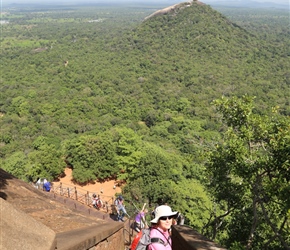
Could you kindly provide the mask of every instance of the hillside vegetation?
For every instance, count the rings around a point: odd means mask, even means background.
[[[238,15],[235,23],[210,7],[194,1],[191,5],[183,3],[165,14],[144,19],[162,6],[155,5],[133,6],[128,7],[116,6],[34,6],[7,9],[2,18],[10,22],[3,25],[1,41],[0,130],[1,167],[23,180],[34,181],[40,176],[52,180],[60,176],[66,166],[72,167],[74,180],[79,183],[87,183],[96,179],[117,178],[126,182],[123,192],[126,200],[131,200],[138,204],[149,203],[153,208],[155,204],[167,203],[185,215],[187,224],[230,249],[285,249],[289,248],[289,168],[290,153],[289,148],[289,98],[290,94],[289,81],[289,36],[284,31],[288,16],[279,14],[280,22],[274,23],[266,18],[251,25],[242,21]],[[272,27],[267,32],[259,27]]]

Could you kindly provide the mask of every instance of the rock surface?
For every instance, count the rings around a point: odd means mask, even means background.
[[[25,182],[14,177],[0,168],[0,197],[7,202],[14,208],[25,213],[34,219],[57,233],[78,229],[105,223],[104,221],[96,216],[86,216],[58,201],[51,199],[51,194],[39,190]],[[0,217],[5,217],[4,210]],[[33,230],[33,226],[32,226],[26,230]],[[1,225],[1,230],[3,229]]]
[[[1,228],[1,238],[0,247],[1,249],[10,250],[21,249],[32,250],[39,249],[46,250],[50,250],[55,249],[56,245],[56,236],[55,232],[38,221],[21,211],[16,209],[9,203],[2,199],[0,199]]]

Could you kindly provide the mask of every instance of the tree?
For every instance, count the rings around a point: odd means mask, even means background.
[[[116,151],[115,144],[113,141],[111,132],[105,132],[97,136],[92,135],[88,136],[81,136],[75,139],[65,142],[63,146],[66,159],[66,162],[72,167],[73,171],[73,176],[74,180],[80,183],[85,183],[96,180],[96,178],[103,179],[116,175],[118,171],[116,165]]]
[[[180,156],[171,152],[168,152],[162,148],[155,145],[155,144],[147,142],[143,142],[142,147],[142,156],[139,161],[139,165],[134,168],[131,173],[128,177],[127,181],[126,192],[132,193],[132,188],[137,182],[142,194],[142,197],[147,197],[149,204],[156,204],[154,203],[162,204],[166,202],[171,203],[172,199],[172,194],[174,190],[172,183],[176,183],[181,180],[182,176],[182,160]]]
[[[141,151],[141,137],[136,134],[132,129],[124,128],[119,128],[115,130],[116,135],[115,136],[116,144],[117,164],[120,171],[117,176],[122,180],[130,179],[134,179],[134,173],[135,169],[139,166],[141,158],[143,154]]]
[[[227,129],[224,135],[224,141],[218,143],[215,150],[211,151],[207,167],[210,179],[209,187],[221,209],[220,213],[215,216],[212,225],[219,225],[224,224],[220,229],[227,230],[229,234],[227,239],[223,243],[229,246],[242,246],[246,249],[289,249],[290,243],[289,213],[290,203],[289,191],[290,169],[290,122],[289,117],[284,117],[278,114],[277,109],[273,109],[272,117],[254,114],[253,98],[244,95],[241,99],[234,97],[230,99],[223,98],[214,102],[218,110],[223,116]],[[223,219],[228,216],[227,222]]]
[[[27,159],[26,155],[23,152],[19,151],[12,154],[12,155],[4,159],[1,159],[1,168],[15,176],[23,180],[27,180],[26,177],[26,171],[25,167]]]
[[[55,147],[55,145],[46,143],[44,138],[41,136],[34,141],[35,150],[31,151],[28,155],[28,161],[25,167],[26,171],[26,175],[28,179],[32,179],[34,181],[41,177],[47,178],[48,180],[52,180],[57,177],[63,172],[65,165],[64,161],[62,160],[62,156],[60,150]]]
[[[181,213],[185,216],[186,221],[185,222],[186,224],[191,226],[200,232],[202,231],[202,229],[207,223],[210,218],[210,216],[212,209],[212,203],[209,196],[206,191],[204,186],[198,181],[194,179],[183,179],[176,184],[172,182],[172,203],[173,207],[177,209]]]

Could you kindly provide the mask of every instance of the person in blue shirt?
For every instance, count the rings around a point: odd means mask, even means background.
[[[48,192],[50,192],[51,188],[51,183],[48,181],[46,181],[43,185],[43,189]]]

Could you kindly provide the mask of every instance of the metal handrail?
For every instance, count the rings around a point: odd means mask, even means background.
[[[56,186],[52,185],[50,192],[75,200],[81,203],[91,207],[92,205],[92,199],[94,192],[90,192],[84,189],[78,188],[74,186],[68,184],[64,184],[60,182],[60,184]],[[99,194],[99,196],[101,200],[104,205],[101,209],[108,214],[111,210],[109,206],[114,204],[114,201],[115,197]]]

